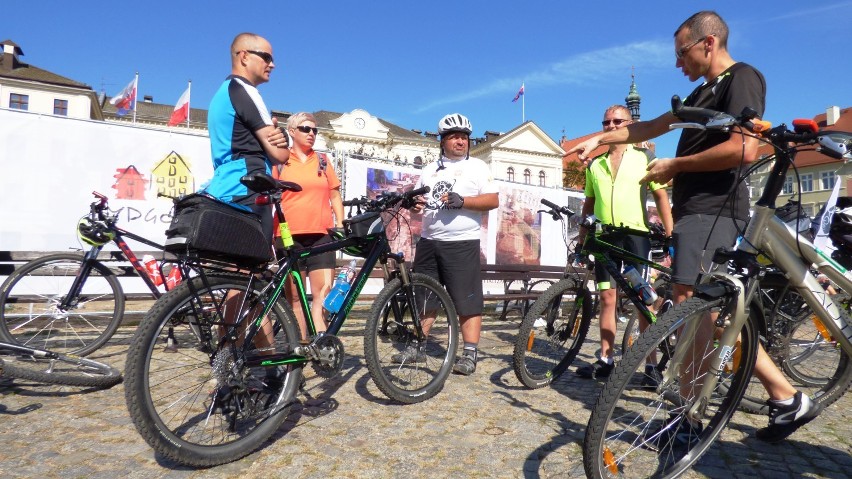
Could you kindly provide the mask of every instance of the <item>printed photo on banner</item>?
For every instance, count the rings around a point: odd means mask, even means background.
[[[397,215],[386,214],[385,221],[385,229],[392,252],[404,252],[406,258],[413,260],[414,246],[420,237],[422,224],[422,214],[412,212],[406,209],[400,209]],[[403,193],[414,189],[419,178],[418,174],[372,167],[368,167],[366,171],[367,189],[367,197],[372,200],[385,193]]]
[[[498,219],[495,258],[495,264],[516,264],[541,265],[541,214],[537,212],[541,207],[541,193],[533,189],[520,186],[500,185],[500,204],[498,208]]]

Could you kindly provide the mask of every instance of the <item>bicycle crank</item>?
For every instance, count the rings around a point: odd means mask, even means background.
[[[314,349],[315,357],[312,363],[313,368],[317,375],[324,378],[330,378],[338,374],[342,370],[344,355],[344,348],[343,344],[337,336],[329,335],[322,335],[314,340],[311,346]]]

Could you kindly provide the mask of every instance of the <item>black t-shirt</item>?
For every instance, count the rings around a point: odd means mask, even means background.
[[[732,215],[730,201],[725,201],[737,179],[738,168],[728,170],[678,173],[674,179],[672,200],[674,218],[678,219],[689,214],[719,214],[723,216],[746,220],[749,216],[749,196],[745,183],[741,182],[734,197],[734,211]],[[735,63],[714,80],[703,84],[694,90],[684,101],[684,105],[711,109],[739,116],[745,107],[749,107],[756,111],[761,118],[764,113],[765,107],[766,84],[763,75],[753,67],[744,63]],[[684,129],[678,144],[676,156],[681,157],[704,151],[728,140],[730,134],[693,129]]]

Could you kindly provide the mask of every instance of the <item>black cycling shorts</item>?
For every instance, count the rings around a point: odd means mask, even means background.
[[[472,316],[481,315],[484,307],[481,273],[480,256],[480,240],[446,241],[440,241],[425,239],[420,239],[416,246],[413,268],[415,272],[428,275],[438,280],[446,289],[452,299],[459,316]]]

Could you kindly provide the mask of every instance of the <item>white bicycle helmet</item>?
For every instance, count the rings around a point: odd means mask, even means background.
[[[444,116],[438,123],[438,132],[441,137],[449,133],[456,132],[462,132],[468,135],[472,134],[472,127],[470,121],[464,116],[458,113],[455,113]]]

